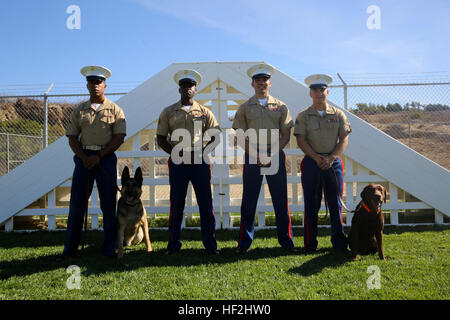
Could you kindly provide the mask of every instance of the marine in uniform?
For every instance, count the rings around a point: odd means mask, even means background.
[[[115,257],[117,231],[116,212],[116,203],[117,159],[114,153],[123,142],[126,134],[126,123],[124,114],[122,109],[103,95],[107,86],[105,80],[112,74],[108,69],[100,66],[87,66],[81,69],[82,75],[86,77],[87,85],[90,95],[90,100],[83,103],[72,112],[66,134],[69,140],[69,144],[74,154],[75,168],[73,174],[66,240],[62,258],[72,256],[77,253],[82,231],[84,214],[86,210],[87,201],[92,191],[94,180],[96,181],[100,199],[100,205],[103,215],[104,238],[101,252],[108,257]]]
[[[168,160],[169,172],[170,194],[169,239],[166,254],[172,254],[180,250],[182,245],[181,236],[181,227],[187,192],[189,182],[191,182],[195,192],[200,214],[202,241],[207,254],[218,254],[216,240],[214,235],[216,222],[213,206],[211,188],[211,171],[210,166],[202,155],[203,150],[206,146],[203,137],[205,131],[214,128],[219,130],[219,125],[214,115],[209,109],[195,101],[194,97],[197,91],[197,87],[201,80],[201,76],[196,70],[181,70],[174,75],[174,81],[179,86],[180,100],[164,109],[160,115],[157,128],[157,142],[160,148],[171,155]],[[183,140],[176,141],[175,136],[177,129],[184,129]],[[176,145],[181,142],[187,145],[181,149]]]
[[[243,192],[241,208],[241,221],[237,253],[245,253],[250,247],[254,237],[254,227],[257,204],[264,174],[267,181],[272,200],[276,218],[278,241],[283,248],[289,251],[294,250],[294,244],[290,216],[288,207],[287,188],[287,178],[285,162],[285,156],[283,149],[289,142],[291,129],[294,125],[287,106],[283,102],[273,97],[269,93],[273,68],[266,64],[260,64],[250,67],[247,73],[252,80],[251,84],[256,94],[239,107],[233,122],[232,128],[236,130],[241,129],[246,132],[254,130],[257,134],[256,146],[250,139],[245,139],[245,145],[240,145],[245,151],[245,161],[243,167]],[[265,174],[264,169],[272,164],[262,161],[262,154],[266,154],[277,161],[278,167],[270,174]],[[272,150],[271,130],[278,130],[276,150]],[[258,139],[261,130],[265,130],[268,138],[265,142]],[[256,159],[251,155],[256,153]]]
[[[301,163],[301,180],[303,191],[305,214],[305,220],[304,245],[307,252],[312,252],[316,250],[318,245],[317,236],[318,213],[320,206],[323,192],[330,212],[331,226],[331,241],[334,249],[346,251],[347,239],[343,230],[342,207],[341,203],[343,188],[343,163],[340,156],[348,145],[348,136],[351,131],[350,123],[342,110],[331,106],[327,102],[327,97],[329,93],[328,86],[333,80],[329,75],[315,74],[306,78],[305,83],[310,87],[310,95],[314,104],[297,115],[294,130],[298,145],[305,155]]]

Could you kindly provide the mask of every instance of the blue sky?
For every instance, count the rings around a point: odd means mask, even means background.
[[[266,61],[286,73],[300,80],[312,73],[342,74],[353,80],[375,77],[445,77],[450,78],[450,44],[448,40],[450,32],[450,1],[444,0],[415,1],[411,0],[348,0],[344,1],[256,0],[225,1],[205,0],[190,1],[170,0],[93,0],[89,1],[65,0],[1,0],[0,5],[0,37],[2,41],[0,60],[0,92],[19,93],[40,89],[55,81],[55,92],[84,92],[84,81],[79,72],[82,66],[90,64],[104,65],[112,70],[109,90],[129,90],[174,62],[209,61]],[[72,4],[80,7],[80,30],[69,30],[65,25],[70,15],[65,11]],[[366,11],[371,4],[380,7],[380,30],[368,29],[366,23],[371,15]]]

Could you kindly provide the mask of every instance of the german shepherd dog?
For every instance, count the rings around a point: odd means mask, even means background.
[[[121,178],[122,189],[121,190],[121,196],[118,202],[117,210],[118,228],[118,235],[117,239],[118,243],[118,252],[117,256],[119,259],[123,257],[123,246],[138,245],[145,239],[147,253],[152,251],[148,228],[147,214],[140,197],[142,193],[142,186],[143,180],[141,168],[139,166],[136,170],[134,178],[130,178],[129,169],[127,165],[123,170]]]

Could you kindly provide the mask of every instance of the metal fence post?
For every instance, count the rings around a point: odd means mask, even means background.
[[[348,110],[348,106],[347,93],[347,85],[345,81],[343,79],[339,73],[337,73],[337,74],[339,78],[343,84],[344,86],[343,85],[344,91],[344,107],[347,111]]]
[[[49,92],[52,88],[54,84],[53,81],[47,90],[44,94],[44,148],[47,148],[48,146],[48,94]]]
[[[9,144],[10,146],[9,139],[9,134],[10,133],[6,132],[6,136],[7,148],[7,171],[9,174],[10,168],[10,161],[9,148],[10,150]]]
[[[44,148],[47,148],[48,146],[48,97],[46,92],[44,95],[44,135],[43,140]]]
[[[408,145],[411,149],[411,122],[410,109],[407,110],[408,118],[408,131],[409,143]]]
[[[40,136],[41,144],[41,151],[44,147],[44,140],[43,129],[40,130],[41,134],[41,138]]]

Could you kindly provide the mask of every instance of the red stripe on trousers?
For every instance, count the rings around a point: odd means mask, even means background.
[[[305,248],[309,244],[310,236],[308,227],[307,218],[306,210],[304,208],[304,215],[305,233],[306,239]],[[304,160],[305,158],[302,159],[300,170],[301,168],[301,181],[303,185],[303,168]],[[304,204],[305,202],[305,197],[304,199]],[[304,198],[304,193],[303,196]]]
[[[242,216],[242,212],[241,214],[241,218],[240,229],[240,233],[238,243],[238,247],[243,237],[243,227]],[[245,154],[244,156],[244,162],[242,174],[242,181],[244,181],[244,177],[245,163]]]
[[[170,197],[169,195],[170,206],[169,215],[168,228],[170,228],[170,222],[172,211],[172,206]],[[168,160],[168,166],[169,182],[169,186],[170,184],[170,167],[171,157],[169,157]],[[169,234],[170,238],[170,241],[174,240],[173,239],[171,234]]]
[[[342,181],[342,189],[340,191],[340,196],[339,194],[340,199],[343,199],[343,193],[345,185],[344,182],[344,178]],[[340,214],[341,227],[343,224],[343,216],[342,211],[343,213],[343,207],[341,203]],[[344,164],[340,156],[338,158],[341,163],[342,171],[342,176],[344,176]]]
[[[210,166],[209,164],[210,176],[210,189],[211,187],[212,171],[212,169],[211,164]],[[215,212],[214,213],[214,208],[213,199],[211,200],[212,202],[211,204],[213,213],[214,219],[216,219]],[[220,199],[220,194],[219,197]],[[222,172],[221,173],[222,175]]]
[[[291,218],[290,214],[289,209],[288,199],[287,200],[287,209],[289,220],[289,225],[288,227],[290,240],[291,239],[293,238],[292,233],[292,229]],[[285,151],[281,151],[283,155],[284,159],[285,167],[285,169],[287,173],[286,160],[286,156],[284,152]],[[286,195],[287,199],[289,197]]]

